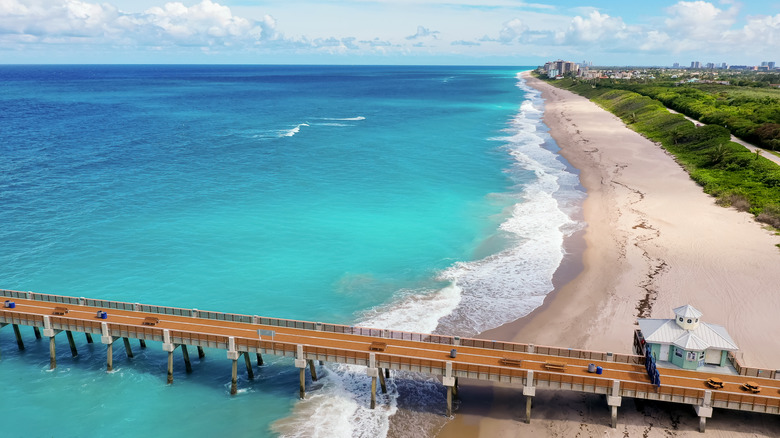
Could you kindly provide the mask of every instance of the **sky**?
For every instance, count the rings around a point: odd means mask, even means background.
[[[684,66],[694,61],[748,65],[780,60],[780,0],[643,1],[629,0],[537,0],[532,2],[506,0],[187,0],[171,2],[159,0],[0,0],[0,64],[94,63],[281,64],[356,64],[487,65],[531,66],[558,59],[602,65],[671,66],[675,61]]]

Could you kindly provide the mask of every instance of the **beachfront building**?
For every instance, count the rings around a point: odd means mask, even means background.
[[[701,320],[702,313],[691,305],[685,305],[672,310],[676,316],[672,319],[654,319],[646,318],[638,319],[639,329],[638,337],[642,340],[643,349],[649,349],[657,361],[669,362],[681,368],[694,370],[706,364],[720,366],[726,366],[729,352],[738,350],[737,346],[723,326],[706,323]]]

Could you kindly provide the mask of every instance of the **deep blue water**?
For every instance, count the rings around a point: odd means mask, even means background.
[[[540,98],[517,81],[518,68],[258,66],[0,66],[0,288],[339,323],[361,323],[416,331],[449,330],[469,335],[504,322],[491,317],[491,307],[514,303],[510,321],[528,312],[551,290],[550,279],[562,256],[561,239],[574,227],[569,217],[577,196],[576,177],[566,171],[540,121]],[[213,436],[226,432],[242,436],[295,435],[295,423],[271,430],[271,422],[290,415],[297,397],[296,372],[286,360],[270,358],[253,381],[242,380],[237,398],[227,395],[230,367],[222,351],[211,351],[189,376],[177,368],[174,386],[165,386],[165,356],[158,343],[125,359],[121,347],[115,349],[115,373],[105,374],[105,346],[80,342],[78,358],[72,359],[65,343],[59,350],[57,371],[48,372],[48,346],[23,329],[28,349],[19,353],[9,326],[0,332],[0,368],[6,380],[0,404],[9,436],[79,436],[94,435],[135,436],[163,431],[165,436]],[[322,436],[384,430],[388,410],[371,424],[322,425]],[[330,373],[344,385],[343,371]]]

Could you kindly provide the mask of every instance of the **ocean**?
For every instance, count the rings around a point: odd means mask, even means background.
[[[544,101],[518,75],[530,67],[353,66],[0,66],[0,288],[285,318],[469,336],[520,318],[541,304],[564,255],[563,239],[583,227],[577,218],[584,195],[575,171],[561,158],[541,119]],[[142,436],[211,436],[360,437],[431,433],[443,420],[444,390],[435,380],[398,374],[374,411],[367,409],[369,379],[361,368],[323,364],[318,382],[308,382],[307,400],[298,401],[297,374],[291,360],[268,356],[251,381],[239,371],[239,395],[229,396],[230,364],[223,351],[207,349],[203,360],[192,354],[194,372],[187,374],[177,351],[173,385],[165,385],[167,356],[156,342],[143,349],[133,340],[134,358],[127,358],[120,342],[114,350],[114,372],[105,373],[105,347],[76,334],[78,357],[72,358],[64,337],[58,337],[58,368],[49,371],[48,342],[36,341],[29,327],[21,327],[26,349],[19,351],[10,325],[0,331],[3,437]]]

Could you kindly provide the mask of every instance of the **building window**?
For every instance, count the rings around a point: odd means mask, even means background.
[[[683,318],[681,317],[679,317],[679,322],[683,322]]]
[[[688,319],[687,322],[687,323],[691,324],[689,323],[692,323],[692,319]]]
[[[697,360],[697,356],[696,352],[687,352],[687,356],[686,360],[691,361],[693,361]]]
[[[683,356],[682,351],[678,349],[675,349],[675,354],[677,357],[681,357],[682,358]]]

